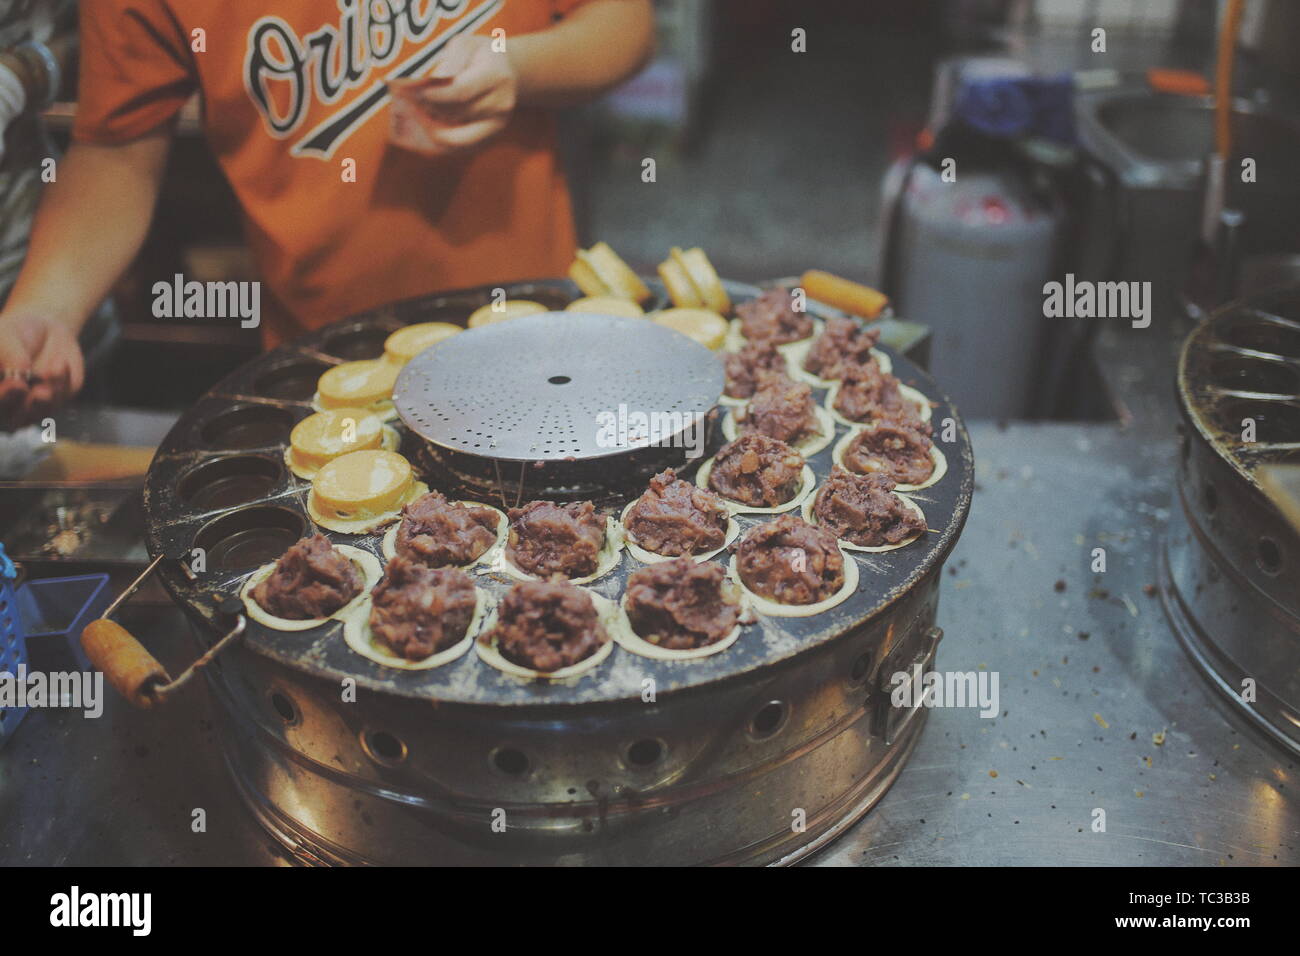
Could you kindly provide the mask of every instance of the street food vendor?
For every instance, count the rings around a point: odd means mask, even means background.
[[[569,199],[557,152],[553,108],[583,101],[619,83],[645,65],[654,44],[651,0],[284,0],[276,3],[209,0],[98,0],[81,4],[81,86],[72,144],[40,206],[23,270],[0,315],[0,425],[9,429],[38,419],[77,390],[83,371],[76,333],[136,255],[145,237],[162,181],[174,118],[194,92],[202,95],[204,134],[239,200],[261,278],[261,335],[268,346],[377,305],[443,289],[565,273],[576,244]]]

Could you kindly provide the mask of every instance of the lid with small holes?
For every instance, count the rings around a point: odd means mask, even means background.
[[[427,440],[451,451],[503,461],[573,461],[606,457],[650,444],[666,445],[714,408],[723,389],[723,366],[716,355],[685,336],[641,318],[548,311],[466,331],[415,357],[403,370],[394,389],[393,401],[405,425]]]

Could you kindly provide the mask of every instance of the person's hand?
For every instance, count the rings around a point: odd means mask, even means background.
[[[43,419],[80,389],[83,383],[84,371],[83,357],[75,335],[67,326],[38,313],[23,311],[0,314],[0,430],[10,431]]]
[[[436,61],[433,72],[426,78],[391,81],[390,140],[400,146],[428,156],[440,156],[474,148],[505,128],[516,105],[518,78],[507,54],[493,50],[491,38],[475,35],[460,35],[451,40]]]

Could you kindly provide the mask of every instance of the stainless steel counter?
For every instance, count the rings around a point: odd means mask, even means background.
[[[938,656],[940,670],[988,669],[999,673],[1002,717],[983,720],[970,710],[934,710],[911,763],[879,807],[817,861],[823,864],[1117,864],[1162,865],[1300,864],[1300,797],[1294,760],[1222,707],[1178,645],[1153,594],[1158,539],[1167,515],[1174,440],[1145,440],[1111,425],[1016,425],[1003,431],[991,426],[972,428],[978,478],[972,514],[950,566],[938,618],[946,633]],[[1090,568],[1093,547],[1106,548],[1107,572],[1095,575]],[[1106,832],[1092,832],[1094,809],[1105,810]]]

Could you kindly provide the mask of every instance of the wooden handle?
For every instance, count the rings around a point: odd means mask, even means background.
[[[868,319],[876,319],[889,301],[888,297],[877,290],[820,270],[809,270],[802,275],[801,284],[808,297],[844,311]]]
[[[136,708],[150,709],[162,701],[155,693],[156,688],[171,682],[167,672],[133,635],[114,621],[102,618],[88,624],[81,635],[82,647],[95,668],[102,671],[112,686]]]

